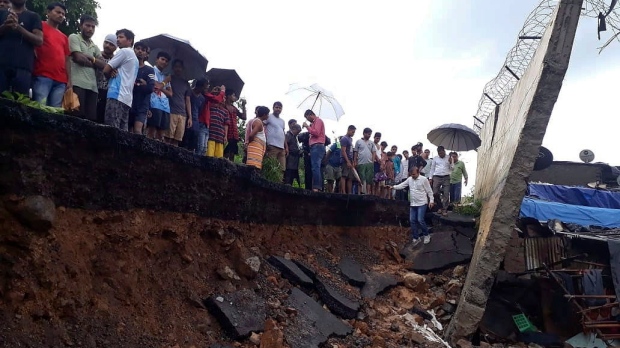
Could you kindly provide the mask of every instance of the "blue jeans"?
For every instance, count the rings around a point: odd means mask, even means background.
[[[33,87],[33,99],[38,102],[45,105],[53,107],[61,107],[62,101],[66,88],[66,84],[58,82],[46,77],[39,76],[34,78]]]
[[[428,227],[425,222],[425,215],[427,208],[427,204],[420,206],[410,206],[410,221],[412,238],[416,239],[420,238],[418,227],[422,230],[421,236],[425,236],[429,235]]]
[[[195,154],[201,155],[202,156],[206,156],[208,137],[209,139],[209,129],[205,123],[199,122],[198,130],[196,132],[196,140],[197,142],[195,150]]]
[[[450,184],[450,202],[453,203],[458,203],[461,201],[462,183],[457,183],[455,184]]]
[[[322,161],[326,154],[325,150],[325,146],[321,144],[315,144],[310,147],[310,151],[312,174],[312,189],[323,190],[324,185],[323,174],[321,168]]]

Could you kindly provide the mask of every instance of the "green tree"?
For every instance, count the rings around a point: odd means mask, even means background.
[[[94,0],[62,0],[58,2],[64,3],[67,9],[67,14],[65,22],[58,28],[67,35],[79,32],[78,26],[81,15],[87,14],[97,18],[97,11],[100,7],[99,1]],[[27,0],[27,8],[39,14],[44,21],[46,18],[47,10],[47,6],[56,1],[50,0]]]

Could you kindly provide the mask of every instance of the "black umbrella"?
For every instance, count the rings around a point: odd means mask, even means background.
[[[467,151],[474,150],[481,146],[481,140],[473,130],[466,126],[459,124],[444,124],[430,131],[427,135],[428,140],[435,146],[444,146],[446,149],[456,151]]]
[[[231,89],[235,90],[237,96],[239,97],[244,86],[244,81],[240,77],[237,72],[233,69],[227,69],[211,68],[206,74],[206,76],[209,80],[211,86],[218,86],[225,85],[226,89]]]
[[[196,79],[204,77],[208,63],[208,60],[193,47],[188,41],[166,34],[160,34],[143,40],[149,47],[151,51],[148,60],[150,64],[154,65],[156,61],[158,53],[162,51],[166,52],[171,55],[172,60],[177,59],[184,61],[184,78],[188,80]],[[163,73],[170,74],[172,66],[172,61]]]

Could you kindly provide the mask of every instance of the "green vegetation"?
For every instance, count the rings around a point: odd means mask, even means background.
[[[463,215],[477,217],[481,216],[482,205],[482,201],[477,199],[472,194],[463,197],[460,204],[454,206],[454,212]]]
[[[263,161],[262,171],[262,175],[268,180],[277,183],[282,183],[283,179],[283,172],[281,168],[277,159],[269,157],[265,157]]]
[[[95,0],[65,0],[61,2],[67,7],[66,21],[58,27],[64,34],[68,35],[79,32],[78,26],[80,17],[84,14],[90,15],[97,19],[97,15],[96,11],[100,8],[99,2]],[[48,0],[27,0],[26,5],[28,9],[37,13],[41,16],[42,20],[46,20],[47,8],[48,5],[54,1]]]
[[[3,99],[7,99],[9,100],[18,102],[29,107],[43,111],[48,113],[63,114],[65,109],[60,108],[50,107],[32,100],[27,96],[22,94],[16,93],[12,93],[8,91],[4,91],[1,96]]]

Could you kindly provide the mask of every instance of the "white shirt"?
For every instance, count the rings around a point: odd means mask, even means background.
[[[274,115],[275,114],[270,114],[268,118],[264,123],[266,125],[266,129],[267,145],[275,146],[280,149],[285,149],[285,121],[281,118]]]
[[[428,179],[420,175],[419,175],[417,179],[413,179],[410,175],[407,180],[393,187],[393,188],[398,190],[403,189],[408,186],[410,193],[410,206],[415,207],[421,206],[425,205],[429,203],[429,197],[431,203],[434,203],[434,199],[432,190]]]
[[[451,174],[451,170],[449,160],[450,157],[447,155],[443,158],[437,156],[433,158],[430,171],[430,175],[429,179],[432,179],[433,176],[446,176]]]
[[[409,174],[408,173],[408,159],[404,158],[401,161],[401,170],[397,177],[397,180],[400,181],[406,179]]]
[[[107,64],[118,71],[116,76],[111,78],[108,82],[108,89],[107,98],[117,100],[126,105],[131,107],[133,99],[133,88],[138,74],[139,66],[139,62],[132,48],[121,48]]]

